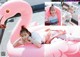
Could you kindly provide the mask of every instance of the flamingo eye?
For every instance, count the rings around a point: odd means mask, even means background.
[[[6,9],[6,13],[9,13],[11,11],[7,10]]]

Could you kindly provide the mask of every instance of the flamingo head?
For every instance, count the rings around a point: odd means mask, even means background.
[[[17,14],[18,13],[22,13],[23,12],[24,14],[26,7],[28,9],[27,12],[27,16],[29,13],[32,14],[32,9],[30,5],[24,1],[20,1],[22,0],[18,1],[9,1],[3,4],[0,8],[0,28],[4,28],[2,29],[6,28],[5,21],[9,18]],[[30,9],[31,9],[31,10],[30,11]],[[29,17],[30,17],[30,16],[29,15]]]

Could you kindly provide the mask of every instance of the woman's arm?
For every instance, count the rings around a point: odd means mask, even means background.
[[[41,47],[41,43],[40,43],[34,39],[30,37],[28,38],[36,47],[40,48]]]
[[[14,47],[16,47],[22,44],[19,43],[20,39],[20,38],[16,40],[13,44]]]

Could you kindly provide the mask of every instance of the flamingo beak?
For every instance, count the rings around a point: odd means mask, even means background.
[[[2,24],[1,23],[2,18],[3,20],[3,16],[1,16],[0,19],[0,27],[1,29],[5,29],[6,27],[6,25]]]

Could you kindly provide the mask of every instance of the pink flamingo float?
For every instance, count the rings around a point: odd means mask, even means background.
[[[7,52],[9,56],[10,57],[71,57],[72,55],[72,57],[76,54],[79,54],[75,56],[80,57],[80,54],[79,49],[80,43],[76,43],[75,45],[72,41],[72,44],[69,43],[64,40],[59,39],[55,40],[50,44],[43,44],[41,48],[38,48],[36,47],[32,44],[27,44],[23,46],[20,46],[16,48],[13,47],[13,42],[17,39],[19,38],[19,32],[22,25],[24,25],[28,28],[33,31],[37,30],[39,30],[37,31],[42,30],[41,33],[43,30],[44,29],[48,28],[44,26],[41,26],[37,25],[39,26],[34,26],[34,29],[30,27],[28,27],[30,23],[32,15],[32,9],[30,5],[26,2],[22,0],[18,1],[10,1],[3,4],[0,8],[1,23],[1,24],[5,24],[3,23],[9,18],[13,16],[18,13],[22,14],[21,15],[21,19],[19,20],[14,28],[14,29],[11,34],[10,37],[10,38],[7,45]]]

